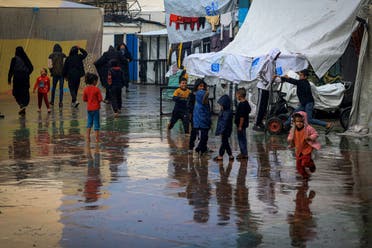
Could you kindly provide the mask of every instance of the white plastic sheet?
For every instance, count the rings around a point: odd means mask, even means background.
[[[249,60],[265,55],[273,48],[279,48],[284,56],[303,58],[310,62],[316,74],[320,77],[335,63],[344,52],[349,41],[355,22],[355,18],[361,6],[362,0],[315,0],[311,1],[287,0],[276,1],[268,0],[253,1],[244,23],[233,41],[223,50],[217,54],[193,55],[186,58],[185,63],[190,74],[202,74],[210,76],[215,75],[211,68],[211,63],[215,63],[216,58],[224,58],[226,65],[219,66],[225,68],[235,68],[230,72],[222,70],[216,76],[229,80],[243,81],[251,78],[247,73],[250,69]],[[292,71],[299,69],[291,67]]]

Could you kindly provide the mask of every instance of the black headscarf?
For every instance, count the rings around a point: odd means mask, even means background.
[[[29,73],[30,75],[33,70],[33,66],[30,60],[24,50],[22,46],[18,46],[17,48],[16,46],[15,56],[19,57],[25,64],[29,69]]]

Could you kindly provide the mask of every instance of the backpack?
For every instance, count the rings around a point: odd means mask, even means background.
[[[50,69],[52,76],[62,76],[63,74],[64,54],[62,53],[53,53],[51,56],[52,64],[52,68]]]

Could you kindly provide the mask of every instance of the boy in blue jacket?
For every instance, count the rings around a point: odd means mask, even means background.
[[[229,143],[229,139],[231,135],[232,131],[232,123],[233,115],[231,109],[231,101],[229,96],[227,95],[222,95],[217,102],[220,106],[221,110],[218,117],[217,126],[215,134],[217,136],[221,135],[221,145],[219,149],[219,155],[213,159],[216,161],[220,161],[223,160],[223,156],[225,152],[226,151],[229,157],[229,160],[234,160],[234,156],[232,154],[231,148]]]

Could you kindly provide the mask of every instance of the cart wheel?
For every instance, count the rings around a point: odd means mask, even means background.
[[[283,125],[283,123],[281,119],[277,117],[273,117],[269,119],[267,123],[267,129],[270,134],[278,134],[282,131]]]
[[[347,130],[349,125],[349,119],[351,111],[351,107],[346,107],[348,108],[343,109],[340,114],[340,120],[341,126],[345,129],[343,130]]]

